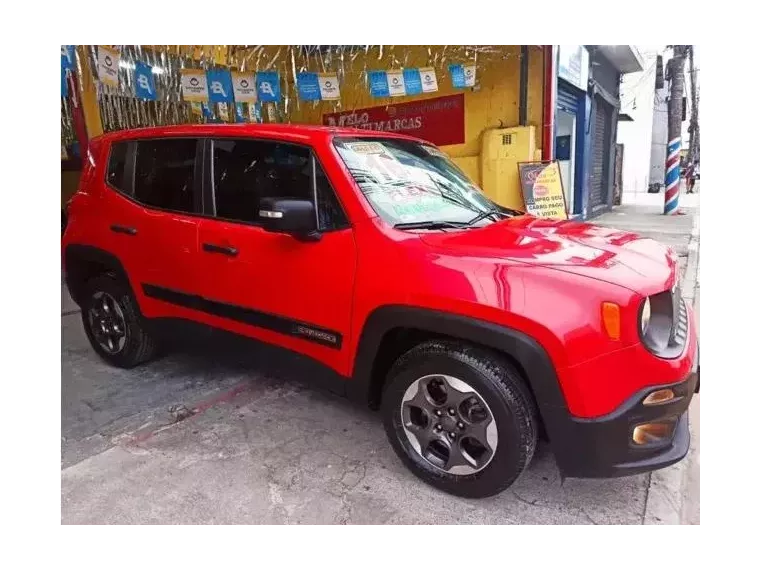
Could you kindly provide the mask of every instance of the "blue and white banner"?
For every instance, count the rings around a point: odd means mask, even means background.
[[[74,69],[75,47],[74,45],[61,45],[61,65],[63,69],[72,70]]]
[[[61,97],[66,98],[68,94],[67,69],[62,66],[61,69]]]
[[[321,100],[340,100],[340,92],[338,79],[336,73],[319,73],[318,78]]]
[[[390,70],[388,71],[369,71],[368,76],[370,92],[373,97],[393,97],[402,96],[407,95],[404,78],[404,72],[399,70]]]
[[[262,108],[261,103],[257,102],[257,103],[248,103],[249,118],[250,122],[257,123],[262,123]]]
[[[406,95],[406,91],[403,71],[397,70],[390,70],[386,72],[388,83],[389,96],[394,97],[402,96]]]
[[[256,83],[258,95],[258,100],[261,102],[278,102],[281,97],[280,80],[278,72],[265,71],[256,73]]]
[[[245,122],[245,118],[244,114],[243,103],[235,103],[235,122],[237,123],[241,123]]]
[[[415,95],[423,93],[421,77],[418,69],[414,68],[408,68],[403,70],[403,76],[405,88],[405,95]]]
[[[429,93],[438,91],[438,85],[435,70],[429,66],[424,68],[408,68],[403,70],[373,71],[368,71],[368,80],[370,92],[373,97],[395,97],[409,95],[417,95],[423,93]]]
[[[473,87],[475,84],[475,65],[452,64],[448,66],[451,76],[453,88],[464,88]]]
[[[389,97],[389,92],[387,74],[385,71],[368,71],[368,78],[370,93],[373,97]]]
[[[436,73],[434,68],[430,67],[425,67],[418,70],[421,77],[422,91],[425,93],[437,92],[438,90],[437,78]]]
[[[246,102],[252,103],[257,101],[257,97],[254,73],[242,72],[235,72],[231,72],[232,77],[234,100],[239,103]]]
[[[185,101],[196,102],[208,102],[207,78],[203,70],[195,69],[181,69],[181,90],[182,96]]]
[[[218,114],[220,118],[221,122],[229,122],[229,107],[228,103],[224,102],[220,102],[218,105]]]
[[[98,46],[97,52],[98,70],[98,78],[101,83],[108,86],[118,88],[119,84],[119,77],[118,73],[120,60],[120,50],[109,48],[106,46]]]
[[[297,86],[300,101],[319,101],[321,97],[318,74],[309,72],[297,73]]]
[[[135,64],[134,79],[135,77],[135,93],[138,98],[145,100],[156,100],[156,88],[151,66],[143,62],[137,61]]]
[[[300,101],[337,100],[340,98],[340,92],[337,74],[333,73],[320,73],[305,72],[297,74],[297,84]]]
[[[209,70],[206,72],[209,98],[210,103],[220,103],[233,102],[233,89],[231,75],[229,70]]]
[[[75,53],[74,50],[75,46],[71,45],[61,45],[61,97],[66,98],[68,94],[68,87],[67,76],[70,69],[73,73]]]

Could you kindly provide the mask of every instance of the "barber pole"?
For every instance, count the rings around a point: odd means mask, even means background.
[[[678,213],[678,205],[680,178],[680,160],[681,138],[677,137],[669,142],[668,147],[668,153],[666,161],[666,169],[665,182],[666,186],[664,212],[665,215],[673,215]]]

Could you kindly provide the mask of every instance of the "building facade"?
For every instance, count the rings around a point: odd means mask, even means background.
[[[558,51],[557,82],[557,100],[555,112],[555,155],[560,164],[568,211],[572,217],[584,219],[591,218],[611,209],[614,199],[617,129],[621,105],[620,96],[620,84],[622,75],[642,71],[641,59],[635,47],[624,45],[605,46],[597,45],[578,46],[560,45]]]
[[[584,46],[563,46],[558,48],[557,85],[557,102],[555,116],[555,157],[559,162],[568,213],[572,215],[581,215],[583,211],[583,190],[585,186],[585,177],[584,158],[588,151],[587,144],[586,130],[590,109],[588,98],[589,52]]]

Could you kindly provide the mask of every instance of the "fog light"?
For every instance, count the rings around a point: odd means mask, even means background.
[[[670,389],[662,389],[651,393],[643,400],[643,404],[647,406],[663,404],[674,399],[676,394]]]
[[[639,425],[634,428],[632,439],[638,445],[646,445],[659,443],[668,440],[674,431],[675,423],[674,419],[669,421],[648,423]]]

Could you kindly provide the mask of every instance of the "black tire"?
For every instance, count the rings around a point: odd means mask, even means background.
[[[395,451],[408,468],[422,480],[446,492],[463,497],[480,498],[496,495],[510,486],[528,466],[536,449],[539,424],[535,403],[520,374],[499,354],[486,349],[455,341],[429,341],[415,347],[400,357],[390,370],[382,401],[382,412],[386,433]],[[414,449],[402,425],[401,404],[406,391],[417,379],[433,374],[446,374],[461,379],[475,389],[490,409],[498,432],[498,442],[490,460],[479,472],[463,475],[450,474],[434,466]]]
[[[82,322],[90,344],[100,357],[110,364],[122,368],[132,368],[149,360],[157,353],[157,345],[151,334],[147,331],[129,285],[111,275],[102,275],[92,279],[87,283],[82,308]],[[126,339],[121,349],[114,353],[104,349],[96,339],[90,323],[89,313],[96,301],[96,295],[106,293],[117,302],[124,318]]]

